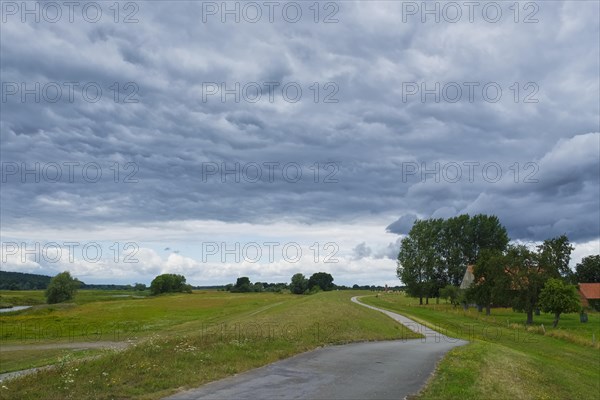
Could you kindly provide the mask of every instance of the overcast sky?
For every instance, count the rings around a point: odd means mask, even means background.
[[[224,284],[246,275],[253,281],[288,281],[293,273],[331,272],[339,284],[399,284],[394,272],[400,239],[416,218],[449,217],[464,213],[497,214],[513,240],[533,244],[565,232],[576,245],[573,262],[599,252],[600,210],[600,80],[599,5],[598,1],[492,2],[459,3],[429,2],[427,14],[419,2],[382,1],[302,2],[251,3],[193,2],[122,1],[118,10],[111,2],[81,3],[73,8],[65,4],[3,2],[0,28],[2,97],[0,122],[2,170],[1,203],[2,269],[47,274],[68,270],[84,282],[147,283],[160,272],[183,273],[191,284]]]

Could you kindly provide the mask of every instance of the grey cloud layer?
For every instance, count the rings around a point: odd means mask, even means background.
[[[597,4],[584,2],[540,3],[539,24],[461,22],[457,24],[402,22],[400,2],[341,2],[337,24],[314,24],[309,17],[294,25],[279,19],[274,23],[202,23],[201,2],[141,2],[138,24],[91,23],[21,23],[13,19],[2,25],[2,82],[97,82],[104,90],[101,102],[62,101],[52,104],[10,99],[2,103],[2,163],[73,162],[101,164],[105,178],[98,182],[22,183],[11,176],[1,190],[3,224],[71,225],[197,219],[261,222],[285,218],[304,222],[346,220],[373,215],[395,215],[401,218],[388,229],[402,234],[416,216],[450,216],[463,212],[497,213],[514,238],[537,240],[565,232],[574,240],[589,240],[599,237],[599,201],[599,17]],[[497,82],[504,91],[498,103],[463,100],[454,103],[402,99],[402,82],[441,82]],[[202,164],[207,163],[293,162],[305,168],[303,178],[295,184],[277,175],[274,182],[221,183],[218,179],[202,180]],[[202,101],[202,82],[268,82],[299,82],[304,98],[292,105],[276,94],[272,104],[265,93],[259,103],[222,101],[216,96]],[[417,175],[403,180],[402,170],[407,162],[431,166],[435,163],[497,162],[505,177],[494,184],[478,176],[473,182],[422,181]],[[139,104],[115,104],[109,87],[114,83],[136,82]],[[313,103],[311,83],[336,83],[338,103]],[[532,162],[538,166],[537,183],[514,183],[510,165]],[[538,103],[514,103],[511,84],[536,82]],[[339,166],[335,183],[314,182],[310,165],[331,162]],[[111,164],[137,164],[136,183],[113,183]],[[368,251],[358,246],[357,256]]]

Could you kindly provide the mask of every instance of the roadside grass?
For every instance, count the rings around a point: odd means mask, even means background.
[[[1,399],[79,399],[83,398],[106,399],[118,398],[157,399],[186,388],[190,388],[328,344],[339,344],[358,341],[402,339],[420,337],[386,316],[350,302],[351,296],[371,293],[363,291],[335,291],[306,296],[279,294],[232,294],[224,292],[208,292],[153,298],[136,301],[124,301],[121,306],[131,303],[142,309],[146,304],[150,309],[140,314],[168,311],[172,321],[181,322],[161,325],[163,329],[155,329],[153,334],[121,351],[105,351],[98,358],[64,362],[56,368],[2,383],[7,389],[0,389]],[[94,302],[63,312],[68,313],[98,312]],[[118,301],[104,306],[119,305]]]
[[[72,350],[66,349],[47,349],[37,350],[19,350],[9,355],[5,353],[0,354],[1,365],[0,368],[0,373],[23,370],[41,366],[55,364],[65,357],[71,355],[73,359],[79,359],[96,355],[101,353],[101,350],[95,349],[76,349]]]
[[[415,397],[420,400],[439,399],[558,399],[597,399],[600,392],[600,352],[597,346],[591,344],[591,338],[585,343],[578,342],[590,332],[597,332],[599,320],[597,314],[591,314],[589,325],[578,323],[568,323],[554,331],[546,327],[546,334],[536,328],[526,329],[522,324],[494,321],[494,310],[491,317],[478,316],[472,313],[453,310],[441,305],[418,306],[418,301],[400,294],[390,294],[377,297],[366,297],[361,300],[365,303],[398,312],[453,337],[469,340],[470,344],[451,350],[439,364],[436,372],[423,392]],[[516,321],[525,317],[514,312],[509,318]],[[507,310],[503,310],[497,317],[507,317]],[[538,324],[542,316],[533,319]],[[569,320],[571,316],[567,315],[564,320]],[[562,332],[560,337],[556,332]]]

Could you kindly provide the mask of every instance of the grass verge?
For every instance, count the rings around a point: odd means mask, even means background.
[[[434,376],[424,390],[416,398],[422,400],[437,399],[517,399],[597,399],[600,392],[600,350],[589,343],[577,343],[578,334],[575,326],[565,329],[563,337],[538,333],[537,329],[528,330],[516,324],[501,324],[491,318],[477,318],[460,312],[448,312],[448,308],[437,305],[423,306],[414,305],[416,300],[397,294],[367,297],[361,300],[368,304],[398,312],[451,336],[472,341],[469,345],[453,349],[440,363]],[[583,331],[597,328],[586,326]]]

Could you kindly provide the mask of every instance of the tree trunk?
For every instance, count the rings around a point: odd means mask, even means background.
[[[426,300],[426,305],[430,304],[429,303],[429,298],[427,295]]]
[[[555,318],[553,322],[553,327],[556,328],[559,321],[560,315],[560,313],[555,313]]]
[[[418,303],[421,305],[423,305],[423,296],[420,296],[419,299],[420,302]]]
[[[491,306],[488,304],[486,307],[486,314],[488,317],[491,313]]]
[[[529,325],[533,324],[533,310],[531,309],[529,310],[527,310],[527,319],[526,324]]]

